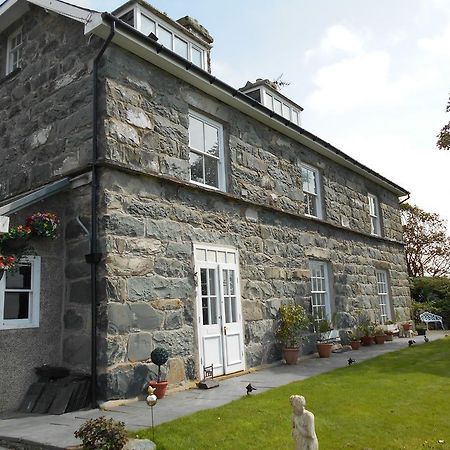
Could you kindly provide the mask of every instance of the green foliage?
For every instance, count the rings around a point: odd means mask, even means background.
[[[437,137],[438,137],[437,143],[437,147],[442,150],[450,150],[450,121],[448,124],[444,125]],[[447,113],[450,112],[450,99],[448,103],[446,109]]]
[[[413,316],[416,323],[420,322],[419,314],[426,311],[443,316],[443,320],[448,326],[450,323],[450,279],[445,277],[418,277],[414,278],[411,278],[411,295],[414,301],[412,302]]]
[[[288,348],[294,348],[299,347],[303,338],[302,333],[307,330],[311,322],[304,308],[300,305],[293,303],[289,303],[280,306],[278,314],[279,314],[279,322],[276,334],[277,338]]]
[[[411,277],[418,277],[429,276],[438,277],[450,274],[450,238],[447,234],[447,230],[446,223],[438,214],[426,212],[415,206],[404,203],[401,205],[402,211],[403,235],[408,273]]]
[[[121,450],[127,442],[127,434],[124,423],[115,421],[112,419],[107,419],[103,416],[99,417],[99,418],[87,420],[74,434],[76,438],[79,438],[82,442],[84,450]]]
[[[165,364],[168,360],[169,356],[169,352],[165,349],[161,347],[156,347],[151,353],[151,360],[154,364],[158,366],[158,377],[157,381],[160,382],[161,380],[161,366]]]
[[[360,361],[351,367],[346,367],[267,391],[254,396],[247,396],[218,408],[205,410],[158,426],[155,431],[157,450],[187,449],[191,450],[214,449],[228,450],[265,449],[290,449],[294,447],[291,435],[291,420],[292,410],[289,404],[289,395],[300,394],[305,396],[307,403],[306,407],[315,414],[315,425],[321,450],[359,450],[363,449],[386,450],[448,449],[450,441],[450,428],[447,421],[450,416],[450,386],[449,382],[450,366],[450,338],[386,354],[368,361]],[[139,432],[141,438],[152,438],[152,429]],[[438,440],[443,440],[446,444],[439,444]]]

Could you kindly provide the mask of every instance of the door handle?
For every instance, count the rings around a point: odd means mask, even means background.
[[[227,335],[227,329],[225,325],[223,328],[223,334],[226,335]]]

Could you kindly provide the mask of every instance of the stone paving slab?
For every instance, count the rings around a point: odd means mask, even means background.
[[[334,354],[328,359],[321,359],[317,357],[302,358],[296,366],[279,365],[225,379],[219,381],[220,386],[209,390],[194,389],[170,393],[154,407],[155,425],[203,410],[223,405],[246,395],[245,386],[250,382],[257,390],[251,395],[257,395],[267,390],[339,368],[347,366],[347,361],[350,356],[358,362],[366,360],[385,353],[408,347],[408,339],[397,338],[392,342],[388,342],[383,345],[375,345],[364,347],[357,351]],[[62,448],[80,443],[72,434],[88,419],[103,415],[109,418],[124,421],[128,430],[136,430],[151,426],[151,410],[143,401],[131,403],[104,411],[98,409],[74,412],[61,415],[26,415],[21,417],[0,420],[0,440],[8,438],[23,439],[42,444]],[[431,332],[429,336],[430,340],[443,338],[446,332]],[[418,346],[424,343],[423,337],[415,337]]]

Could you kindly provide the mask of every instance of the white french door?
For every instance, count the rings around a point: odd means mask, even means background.
[[[221,375],[239,371],[245,369],[243,329],[239,284],[238,255],[235,249],[213,246],[195,245],[194,249],[197,286],[197,323],[199,352],[200,378],[203,378],[203,367],[214,365],[214,375]]]

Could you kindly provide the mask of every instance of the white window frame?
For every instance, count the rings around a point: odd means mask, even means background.
[[[369,193],[368,195],[369,209],[370,220],[371,230],[371,234],[377,236],[381,236],[381,230],[380,211],[379,204],[377,196]]]
[[[219,123],[212,120],[205,116],[193,111],[189,111],[189,118],[192,117],[202,122],[207,125],[217,129],[218,133],[219,152],[219,156],[215,157],[200,150],[192,147],[189,141],[189,160],[191,152],[205,156],[210,158],[214,158],[217,160],[218,176],[218,187],[204,183],[197,182],[191,179],[191,173],[190,162],[189,165],[189,179],[191,183],[212,189],[222,191],[226,191],[225,172],[224,156],[223,135],[223,126]]]
[[[322,207],[321,188],[321,180],[320,173],[318,169],[312,166],[305,164],[301,164],[301,169],[305,169],[314,173],[315,181],[316,192],[305,191],[303,187],[303,179],[302,182],[302,187],[304,195],[307,194],[311,196],[314,200],[316,210],[317,214],[316,215],[306,212],[307,203],[303,200],[305,210],[304,214],[308,217],[312,217],[322,219],[323,215]]]
[[[13,52],[19,51],[18,50],[23,48],[23,36],[22,27],[20,27],[9,35],[7,41],[6,64],[6,75],[10,74],[15,70],[21,67],[23,61],[23,57],[22,55],[18,62],[18,66],[14,68],[10,67],[12,63],[11,57]],[[12,41],[17,35],[21,34],[21,44],[13,49],[12,47]]]
[[[120,17],[133,10],[134,12],[134,26],[137,30],[141,31],[141,14],[156,23],[155,35],[159,38],[159,28],[161,27],[167,30],[172,35],[171,42],[171,47],[168,49],[175,52],[174,44],[175,36],[181,40],[187,42],[188,46],[188,60],[192,62],[192,47],[201,52],[201,68],[205,70],[206,64],[206,57],[207,49],[197,42],[191,39],[187,36],[168,23],[163,21],[157,16],[140,5],[135,6],[127,9],[120,13]]]
[[[311,273],[310,279],[311,281],[311,312],[314,319],[317,323],[324,319],[331,323],[331,303],[330,280],[329,275],[330,275],[328,263],[324,261],[318,261],[312,260],[308,262]],[[319,317],[314,313],[318,308],[325,309],[325,317]],[[320,303],[315,303],[314,295],[322,296],[324,301]],[[321,272],[322,276],[318,277],[313,276],[313,270]],[[315,288],[315,284],[321,284],[321,288]],[[317,283],[313,282],[317,279]]]
[[[300,110],[296,108],[281,98],[283,97],[278,96],[271,91],[269,91],[263,86],[259,87],[260,93],[260,97],[263,105],[271,110],[275,112],[274,105],[276,100],[281,103],[281,112],[279,115],[299,126],[300,126]],[[288,116],[284,115],[283,108],[288,109]]]
[[[377,290],[378,300],[380,311],[380,323],[384,325],[388,321],[392,319],[391,299],[389,291],[389,281],[388,274],[386,270],[376,270]]]
[[[31,264],[31,287],[29,291],[29,317],[26,319],[4,319],[4,303],[6,288],[6,281],[8,274],[7,270],[0,281],[0,329],[10,329],[33,328],[39,327],[40,311],[40,290],[41,268],[41,258],[38,256],[29,256],[23,259],[23,263],[27,264]],[[17,289],[11,289],[11,291],[16,292],[21,291]]]

